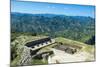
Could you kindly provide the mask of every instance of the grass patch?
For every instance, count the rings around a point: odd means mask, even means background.
[[[48,61],[46,59],[44,63],[42,60],[43,59],[33,59],[32,61],[32,65],[39,65],[48,64]]]
[[[65,43],[65,44],[74,45],[82,47],[82,51],[85,51],[90,53],[94,51],[94,46],[90,45],[80,42],[68,39],[62,37],[58,37],[54,39],[56,40],[54,41],[58,42]]]

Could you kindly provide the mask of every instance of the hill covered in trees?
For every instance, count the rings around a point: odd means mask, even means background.
[[[47,14],[33,14],[17,13],[11,13],[11,32],[22,33],[33,33],[35,35],[41,34],[46,35],[53,37],[64,37],[66,38],[75,40],[87,43],[87,42],[91,40],[88,39],[91,39],[94,35],[95,37],[95,19],[90,17],[80,16],[67,16],[63,15]]]

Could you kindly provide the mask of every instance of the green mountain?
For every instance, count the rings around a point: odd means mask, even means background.
[[[33,14],[17,13],[11,13],[11,32],[22,33],[31,33],[39,35],[41,34],[46,35],[53,37],[59,37],[57,36],[64,37],[70,39],[71,39],[87,43],[88,40],[92,38],[95,34],[95,18],[88,17],[82,16],[67,16],[63,15],[47,14]]]

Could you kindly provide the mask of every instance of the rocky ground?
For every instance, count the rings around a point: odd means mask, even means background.
[[[75,62],[79,62],[90,61],[94,61],[94,55],[88,53],[84,51],[83,52],[79,52],[75,54],[73,54],[73,55],[60,50],[54,48],[50,48],[54,51],[54,56],[50,57],[49,55],[48,62],[49,64],[60,63],[64,63]]]
[[[64,38],[58,37],[59,38],[55,38],[56,43],[58,42],[58,43],[60,42],[65,43],[71,45],[75,45],[83,47],[80,51],[75,53],[76,54],[71,55],[73,54],[65,53],[64,51],[53,48],[53,47],[57,45],[59,46],[58,44],[52,44],[49,46],[44,47],[36,53],[39,54],[37,53],[41,53],[42,56],[42,53],[52,52],[53,53],[49,55],[48,58],[47,60],[46,58],[46,63],[45,63],[40,60],[35,58],[33,60],[31,55],[30,57],[30,52],[25,48],[24,47],[27,42],[31,42],[31,41],[40,39],[45,37],[47,36],[21,36],[17,37],[14,41],[11,42],[11,48],[14,48],[15,52],[15,54],[18,56],[14,58],[15,59],[11,61],[11,65],[22,65],[37,64],[47,64],[62,63],[77,62],[90,61],[94,61],[95,59],[94,54],[95,50],[94,49],[96,48],[90,45],[85,44],[80,42],[75,41]],[[27,59],[27,60],[25,59],[26,57]],[[32,61],[34,62],[31,62]]]

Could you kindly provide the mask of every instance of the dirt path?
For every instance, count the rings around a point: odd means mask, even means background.
[[[48,61],[49,64],[56,63],[62,63],[73,62],[77,62],[86,61],[89,56],[90,58],[90,54],[86,52],[81,52],[73,55],[66,53],[63,51],[57,49],[51,48],[54,52],[54,56],[52,57],[49,56]],[[93,57],[92,56],[92,58],[93,58]],[[91,60],[92,60],[92,59],[91,58]]]

